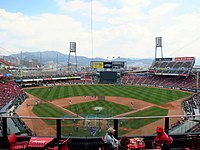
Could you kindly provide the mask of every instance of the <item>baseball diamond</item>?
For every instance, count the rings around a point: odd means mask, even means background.
[[[163,121],[162,119],[150,119],[140,120],[136,119],[132,120],[123,120],[123,117],[152,116],[180,115],[182,114],[181,101],[192,95],[192,93],[169,89],[150,87],[137,86],[95,85],[67,85],[65,86],[30,88],[25,89],[25,92],[29,93],[29,99],[26,100],[19,109],[17,113],[25,115],[25,110],[29,111],[29,115],[41,117],[61,117],[65,118],[69,117],[88,118],[95,118],[91,121],[84,120],[64,121],[62,123],[62,135],[67,136],[73,133],[73,136],[90,136],[89,127],[93,127],[96,131],[100,128],[103,132],[98,132],[98,136],[101,136],[105,134],[105,129],[109,126],[113,125],[113,121],[99,121],[98,118],[116,117],[120,117],[122,118],[119,123],[119,135],[136,135],[141,134],[141,130],[147,134],[152,134],[153,130],[142,130],[142,128],[151,128],[151,124],[159,123]],[[42,123],[44,127],[50,128],[50,135],[55,134],[55,122],[50,120],[46,120]],[[32,120],[30,127],[37,135],[44,135],[43,130],[38,128]],[[105,100],[99,100],[98,96],[105,96]],[[99,107],[103,109],[100,111],[95,110],[95,107]],[[172,123],[177,121],[177,119],[171,119],[170,122]],[[22,107],[26,107],[26,103],[29,103],[29,107],[25,109]],[[39,103],[34,103],[39,100]],[[82,132],[76,132],[76,130],[80,131]]]

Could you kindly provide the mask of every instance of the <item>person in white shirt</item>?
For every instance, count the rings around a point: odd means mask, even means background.
[[[109,144],[111,144],[111,149],[114,150],[118,150],[118,148],[120,144],[120,142],[116,139],[115,139],[113,135],[114,135],[115,129],[114,130],[111,126],[110,128],[108,128],[106,135],[104,137],[104,141]]]

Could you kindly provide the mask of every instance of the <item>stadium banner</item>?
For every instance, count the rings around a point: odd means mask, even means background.
[[[100,61],[92,61],[91,64],[91,68],[97,68],[95,69],[102,68],[104,67],[104,62]]]
[[[24,82],[33,81],[33,79],[23,79],[22,81]]]
[[[163,88],[172,88],[169,86],[163,86]]]
[[[52,78],[52,80],[59,80],[61,78]]]
[[[157,58],[154,60],[159,61],[172,61],[172,58]]]
[[[104,68],[112,68],[112,62],[104,62]]]
[[[80,79],[82,77],[76,77],[70,76],[72,77],[67,77],[67,79]]]
[[[45,78],[42,80],[47,81],[52,80],[52,78]]]
[[[19,79],[18,79],[14,81],[17,82],[17,83],[22,81]]]
[[[33,79],[33,81],[43,81],[43,79],[41,78],[39,79]]]
[[[60,79],[67,79],[67,77],[60,77]]]
[[[11,77],[13,75],[11,74],[3,74],[3,77]]]
[[[176,56],[175,61],[194,61],[195,59],[195,57],[177,57]]]
[[[120,67],[124,68],[125,64],[125,62],[121,61],[112,61],[112,67]]]
[[[179,76],[187,76],[187,74],[179,74]]]
[[[162,73],[155,73],[155,75],[162,75]]]
[[[192,89],[188,88],[188,91],[192,92],[196,92],[196,89]]]

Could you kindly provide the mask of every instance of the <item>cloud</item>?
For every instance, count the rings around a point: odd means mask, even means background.
[[[88,33],[81,23],[67,16],[63,15],[43,14],[39,16],[29,17],[22,14],[5,12],[7,11],[0,9],[1,14],[0,21],[1,19],[0,30],[0,35],[4,35],[0,37],[2,46],[8,49],[19,49],[19,51],[28,50],[56,50],[61,51],[67,53],[68,47],[70,41],[76,41],[82,43],[81,41],[88,41],[90,37]],[[82,54],[84,54],[84,49]]]
[[[154,5],[155,1],[149,0],[126,0],[118,1],[116,6],[113,0],[110,5],[104,0],[99,1],[93,0],[93,40],[94,48],[92,52],[91,45],[91,28],[90,24],[91,18],[91,5],[90,1],[76,0],[71,1],[57,0],[59,6],[63,13],[55,14],[49,13],[49,12],[34,16],[28,16],[20,12],[12,13],[0,8],[0,46],[11,50],[15,53],[26,50],[30,51],[57,50],[63,53],[69,53],[69,42],[73,41],[77,42],[77,55],[81,55],[91,57],[93,52],[93,57],[138,57],[142,58],[149,57],[154,57],[155,43],[155,36],[163,36],[163,48],[165,57],[186,56],[197,56],[198,54],[200,36],[199,35],[200,31],[199,27],[200,21],[200,14],[198,10],[194,10],[189,12],[184,12],[184,6],[180,1],[170,2],[161,2]]]
[[[149,14],[151,16],[157,17],[158,16],[165,17],[163,16],[172,14],[175,9],[181,5],[177,3],[164,3],[162,4],[157,7],[150,9]]]

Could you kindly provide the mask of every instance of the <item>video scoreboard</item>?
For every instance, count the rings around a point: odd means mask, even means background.
[[[92,69],[93,68],[97,68],[95,69],[102,68],[124,68],[125,66],[125,61],[91,61],[90,65]]]

